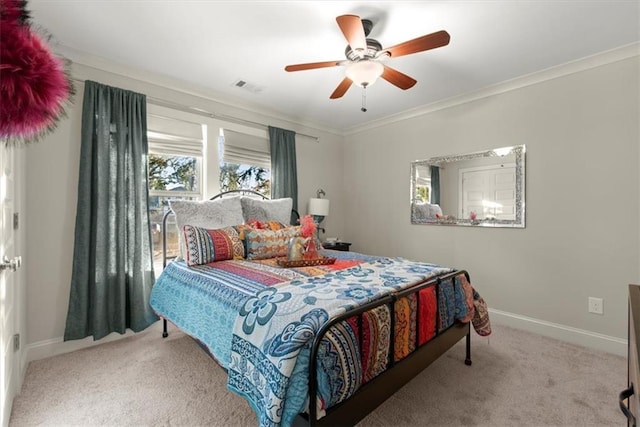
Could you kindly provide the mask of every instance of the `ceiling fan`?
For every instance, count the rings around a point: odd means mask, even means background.
[[[346,60],[339,60],[290,65],[286,66],[285,70],[289,72],[338,66],[346,66],[346,76],[331,95],[329,99],[336,99],[343,96],[353,83],[366,89],[379,77],[406,91],[418,82],[411,77],[384,64],[382,61],[445,46],[449,43],[450,35],[444,30],[419,37],[384,49],[379,41],[367,37],[373,26],[372,20],[362,19],[356,15],[342,15],[335,18],[348,43],[345,52]]]

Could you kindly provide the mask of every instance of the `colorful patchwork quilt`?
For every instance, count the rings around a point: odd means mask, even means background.
[[[247,399],[256,412],[261,426],[290,425],[297,414],[307,409],[310,347],[317,331],[329,320],[353,308],[453,270],[431,264],[406,260],[368,256],[351,252],[330,251],[338,260],[332,265],[296,268],[279,268],[275,259],[255,261],[231,260],[190,267],[179,261],[170,263],[157,280],[151,295],[151,305],[156,312],[202,343],[219,363],[228,370],[228,387]],[[491,332],[486,305],[462,273],[456,276],[397,300],[394,305],[394,339],[391,343],[391,310],[386,305],[365,313],[360,321],[354,317],[333,326],[321,343],[318,356],[318,413],[350,397],[361,386],[385,370],[391,356],[397,362],[415,350],[416,340],[420,346],[457,321],[471,322],[483,336]]]
[[[295,395],[287,396],[291,378],[297,365],[302,372],[308,371],[309,353],[315,333],[329,320],[347,311],[394,292],[416,284],[432,277],[453,271],[448,268],[400,259],[381,258],[372,262],[321,276],[298,279],[261,290],[242,305],[234,327],[228,385],[230,389],[245,397],[257,411],[261,426],[290,425],[296,415],[304,408],[306,391],[297,389]],[[359,381],[349,381],[352,385],[351,389],[357,389]],[[304,357],[298,357],[301,351],[305,352]],[[346,390],[347,395],[355,390]]]

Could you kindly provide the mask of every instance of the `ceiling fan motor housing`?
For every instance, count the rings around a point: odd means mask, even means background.
[[[366,51],[362,54],[359,52],[352,49],[348,44],[345,50],[345,55],[348,60],[353,61],[357,61],[363,59],[374,59],[378,52],[382,51],[382,45],[377,40],[368,38],[366,39],[367,47]]]
[[[373,26],[373,22],[371,20],[367,19],[361,19],[362,24],[365,36],[366,37],[369,35]]]

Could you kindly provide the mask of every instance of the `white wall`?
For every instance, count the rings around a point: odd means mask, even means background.
[[[473,284],[485,298],[494,313],[491,318],[626,355],[627,284],[639,282],[639,85],[638,56],[633,57],[563,75],[522,87],[359,131],[346,137],[345,156],[346,208],[345,231],[354,249],[362,252],[412,258],[469,270]],[[476,151],[526,143],[526,229],[498,229],[418,225],[410,225],[409,186],[410,161]],[[604,315],[588,314],[587,309],[588,296],[604,298]]]
[[[83,83],[78,82],[74,106],[68,110],[68,118],[62,121],[56,131],[46,139],[26,148],[26,196],[27,214],[25,219],[27,252],[24,257],[27,281],[27,334],[30,359],[45,357],[91,344],[91,339],[62,343],[66,317],[71,277],[80,149],[80,137]],[[73,76],[84,81],[88,79],[146,94],[151,97],[200,108],[215,113],[289,129],[302,133],[319,137],[319,143],[304,137],[297,137],[298,182],[299,188],[299,211],[306,214],[308,198],[315,197],[317,188],[323,188],[332,202],[331,211],[324,223],[328,233],[339,236],[342,232],[342,223],[338,220],[344,216],[342,194],[342,157],[343,137],[325,130],[293,123],[269,111],[262,114],[255,109],[249,110],[170,89],[114,73],[74,63]],[[171,82],[171,87],[180,88],[180,82]],[[108,339],[119,338],[118,334],[112,334]]]
[[[207,93],[182,84],[125,72],[115,73],[75,64],[74,75],[206,110],[319,136],[319,144],[303,138],[298,140],[299,208],[305,214],[307,198],[315,196],[316,189],[323,188],[331,202],[331,211],[324,224],[328,234],[353,242],[352,250],[430,261],[469,270],[474,285],[488,301],[493,319],[545,333],[623,354],[625,350],[627,284],[639,282],[640,201],[638,115],[638,56],[626,59],[441,109],[399,120],[395,119],[342,136],[309,123],[294,123],[271,111],[217,101]],[[79,83],[75,104],[53,135],[26,148],[26,217],[27,341],[30,360],[86,346],[92,342],[62,343],[71,275],[78,173],[80,120],[83,84]],[[526,229],[497,229],[411,225],[409,207],[410,161],[432,157],[476,151],[516,144],[527,144]],[[604,316],[587,313],[587,296],[604,298]],[[153,78],[160,86],[144,81]]]

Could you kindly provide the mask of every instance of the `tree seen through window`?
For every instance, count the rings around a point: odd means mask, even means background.
[[[221,191],[228,191],[242,189],[248,189],[256,191],[268,197],[270,196],[270,170],[264,167],[254,166],[243,164],[243,165],[228,163],[222,163],[220,166],[220,187]]]

